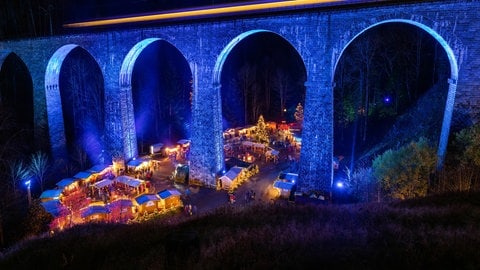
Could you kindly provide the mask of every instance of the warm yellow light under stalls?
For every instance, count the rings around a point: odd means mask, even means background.
[[[187,18],[201,16],[223,14],[221,15],[231,14],[248,11],[260,11],[274,8],[289,7],[295,7],[316,4],[340,2],[345,2],[345,0],[291,0],[289,1],[285,1],[243,5],[235,6],[217,7],[194,10],[179,11],[175,12],[154,14],[148,15],[143,15],[128,17],[108,19],[97,20],[65,24],[64,27],[75,28],[83,27],[100,26],[128,23],[156,21],[161,20],[179,18]]]

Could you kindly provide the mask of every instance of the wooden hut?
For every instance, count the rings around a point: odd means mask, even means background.
[[[289,197],[293,187],[295,184],[292,182],[286,182],[278,180],[274,181],[273,187],[278,190],[278,193],[280,197],[285,197],[285,198]]]
[[[150,213],[157,211],[161,208],[160,203],[161,198],[156,194],[144,194],[137,196],[134,200],[134,205],[136,208],[139,214]]]
[[[87,184],[93,181],[92,173],[88,171],[81,171],[79,172],[72,177],[79,180],[79,186]]]
[[[176,189],[166,189],[164,190],[159,192],[158,194],[161,199],[160,204],[161,202],[161,206],[165,209],[172,209],[183,206],[183,204],[181,200],[181,193]]]
[[[72,178],[65,178],[55,184],[61,190],[67,194],[68,193],[75,191],[79,186],[78,179]]]
[[[83,220],[89,222],[96,221],[94,222],[106,221],[108,220],[108,216],[110,212],[110,211],[104,204],[100,203],[96,202],[98,203],[93,203],[88,206],[87,207],[80,210],[82,219],[85,219]]]
[[[241,181],[240,180],[241,174],[244,169],[244,168],[236,166],[234,166],[227,171],[227,173],[219,178],[220,183],[219,184],[221,188],[227,190],[231,190],[235,188],[239,185]]]
[[[136,195],[147,191],[146,181],[139,179],[137,179],[126,175],[122,175],[117,177],[112,180],[118,185],[119,185],[128,192],[135,191]]]
[[[111,221],[116,222],[125,222],[128,220],[133,218],[134,210],[133,203],[131,199],[120,199],[113,201],[108,204],[107,207],[110,211],[110,217]]]

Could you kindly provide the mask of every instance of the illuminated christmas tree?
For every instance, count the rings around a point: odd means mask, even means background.
[[[257,141],[261,143],[268,144],[269,142],[269,137],[266,126],[265,119],[264,121],[263,115],[260,115],[255,129],[255,137]]]
[[[303,107],[300,102],[298,104],[295,111],[294,115],[295,119],[301,129],[303,127],[304,113]]]

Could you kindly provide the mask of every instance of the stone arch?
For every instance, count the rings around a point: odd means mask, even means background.
[[[51,57],[47,65],[45,76],[45,83],[46,101],[48,125],[49,129],[50,145],[53,157],[56,158],[67,158],[66,140],[64,128],[64,122],[59,85],[60,70],[63,62],[67,56],[74,48],[79,46],[75,44],[69,44],[61,47]]]
[[[293,117],[293,113],[299,101],[304,105],[305,97],[305,83],[307,76],[307,72],[305,64],[302,57],[293,45],[282,35],[269,30],[257,29],[244,32],[232,39],[224,48],[218,57],[213,70],[213,85],[215,90],[219,95],[221,111],[220,117],[223,128],[253,123],[261,113],[265,117],[273,119],[279,119],[283,118],[292,121]],[[268,69],[272,68],[275,73],[269,77],[264,77],[271,81],[272,77],[289,77],[288,88],[298,90],[290,92],[291,98],[286,98],[280,93],[273,90],[270,94],[272,101],[279,101],[276,106],[280,105],[277,114],[274,106],[263,106],[262,110],[252,114],[252,112],[246,108],[250,108],[251,103],[240,109],[244,114],[234,120],[225,118],[228,115],[232,116],[232,111],[238,111],[241,106],[234,102],[225,107],[226,100],[238,100],[237,96],[230,96],[229,85],[225,80],[224,74],[232,74],[231,67],[235,66],[233,70],[238,71],[240,67],[233,63],[239,63],[242,62]],[[276,65],[264,66],[263,61],[259,60],[263,55],[268,55]],[[238,58],[238,52],[246,57]],[[269,46],[275,46],[275,49],[267,49]],[[279,75],[275,72],[281,72],[286,74]],[[262,92],[263,87],[260,87],[258,93]],[[254,54],[258,59],[255,57],[251,58]],[[290,68],[292,66],[296,67],[294,69]]]
[[[132,76],[134,72],[134,68],[137,61],[146,48],[158,42],[162,42],[175,49],[184,57],[182,53],[171,43],[161,38],[148,38],[139,42],[132,47],[124,59],[120,71],[119,82],[120,90],[122,98],[120,99],[121,105],[123,137],[123,151],[126,159],[130,159],[136,157],[138,154],[138,150],[135,123],[134,103],[132,91]]]
[[[6,51],[4,52],[0,52],[0,74],[3,72],[8,72],[8,65],[14,65],[13,67],[14,69],[11,75],[7,75],[9,80],[18,80],[16,79],[19,75],[23,75],[20,82],[16,82],[14,83],[18,88],[18,84],[23,84],[21,87],[25,89],[14,89],[17,90],[22,91],[22,93],[17,93],[11,97],[15,99],[10,101],[11,105],[15,106],[17,111],[22,110],[31,110],[31,116],[25,117],[22,119],[17,119],[23,121],[27,121],[33,126],[33,82],[29,71],[26,65],[22,59],[15,53],[11,51]],[[5,85],[0,82],[0,99],[2,98],[2,94],[4,95],[8,93],[3,92],[7,90]],[[19,108],[23,107],[23,109]]]
[[[394,23],[402,23],[412,25],[421,29],[431,36],[441,45],[445,52],[449,61],[450,67],[450,77],[448,81],[449,86],[443,119],[442,127],[437,150],[438,162],[438,166],[441,167],[445,156],[453,111],[454,107],[458,74],[458,63],[454,52],[448,43],[438,32],[424,24],[412,20],[404,19],[390,19],[375,23],[365,28],[358,33],[345,44],[335,61],[332,71],[332,81],[338,64],[344,52],[350,44],[367,31],[383,24]]]
[[[7,51],[0,51],[0,107],[2,107],[2,117],[8,117],[7,121],[14,124],[5,126],[7,130],[6,134],[12,133],[17,135],[11,137],[8,134],[8,140],[12,145],[16,144],[15,148],[16,152],[22,152],[26,153],[31,152],[34,146],[39,144],[34,141],[34,104],[33,81],[29,70],[24,62],[15,52],[9,50]],[[5,138],[0,138],[0,141],[6,141]]]
[[[213,120],[211,126],[214,131],[213,143],[210,144],[203,143],[201,151],[204,151],[206,147],[212,147],[212,144],[214,149],[211,155],[215,157],[211,161],[209,165],[211,166],[209,173],[222,173],[225,168],[223,148],[222,125],[222,108],[221,89],[222,73],[226,62],[230,54],[236,47],[238,45],[247,38],[252,36],[252,35],[264,33],[271,34],[285,42],[294,52],[302,64],[303,72],[307,78],[307,71],[303,59],[296,48],[283,36],[273,31],[261,29],[254,29],[242,33],[230,40],[230,41],[222,50],[218,56],[211,74],[212,76],[211,94],[214,98],[212,99],[213,115],[210,115]],[[208,180],[204,180],[208,185],[215,186],[215,179],[207,173],[201,174],[197,173]],[[197,157],[198,160],[200,160],[199,164],[203,164],[204,168],[206,163],[203,158]],[[194,149],[192,145],[192,155],[193,157]],[[197,169],[192,166],[192,169]],[[201,119],[206,121],[208,119]],[[209,167],[205,169],[208,171]],[[195,152],[201,152],[200,150]]]
[[[298,56],[298,58],[303,60],[301,56],[298,52],[294,45],[281,35],[275,32],[269,30],[259,29],[255,29],[240,34],[230,41],[224,48],[221,52],[215,64],[213,72],[213,86],[219,87],[221,83],[221,78],[222,70],[226,60],[227,60],[228,56],[231,52],[240,42],[246,38],[255,34],[262,33],[269,33],[274,35],[280,38],[289,44],[295,51]],[[305,65],[304,66],[305,74],[307,73]]]
[[[61,73],[63,67],[68,57],[74,50],[81,49],[81,53],[84,53],[91,58],[86,60],[94,64],[100,70],[98,64],[90,53],[82,47],[76,44],[68,44],[59,48],[52,56],[48,62],[45,74],[45,85],[47,114],[49,131],[50,143],[52,154],[55,158],[67,159],[69,151],[68,152],[67,132],[65,124],[65,109],[62,105],[62,95],[60,87]],[[96,130],[96,139],[88,134],[93,130],[85,130],[84,135],[92,139],[98,153],[89,153],[89,159],[93,162],[97,162],[99,158],[104,158],[100,154],[101,148],[103,148],[103,142],[99,141],[99,137],[103,136],[104,128],[101,128],[101,130]],[[103,80],[101,83],[100,95],[102,96],[98,102],[102,103],[100,108],[101,118],[104,117],[103,105]],[[95,119],[96,121],[100,120],[99,124],[104,127],[104,123],[103,119]],[[92,88],[86,87],[85,92]],[[83,151],[88,151],[88,149],[83,149]],[[86,120],[91,120],[91,117]]]

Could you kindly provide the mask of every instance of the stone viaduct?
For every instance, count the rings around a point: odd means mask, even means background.
[[[32,82],[33,91],[35,138],[48,138],[53,156],[58,156],[65,152],[65,137],[59,86],[59,76],[62,64],[72,51],[81,48],[97,63],[104,81],[105,143],[109,148],[122,152],[127,160],[138,155],[132,103],[132,70],[136,60],[145,48],[163,42],[172,45],[183,55],[191,70],[193,81],[192,127],[191,134],[191,176],[202,181],[207,186],[215,186],[215,174],[223,169],[224,161],[221,114],[220,79],[222,67],[233,48],[249,37],[263,33],[281,39],[295,49],[305,66],[306,74],[306,91],[304,127],[300,160],[299,190],[330,190],[332,182],[333,124],[333,79],[336,65],[346,47],[367,30],[386,24],[402,24],[415,26],[434,37],[448,56],[450,67],[450,79],[444,83],[448,93],[441,135],[439,139],[438,152],[441,159],[445,154],[451,118],[456,112],[467,112],[473,120],[480,104],[480,56],[480,22],[477,17],[480,10],[480,1],[437,0],[433,1],[380,2],[361,5],[348,5],[308,8],[262,14],[213,19],[199,19],[121,28],[97,29],[85,29],[74,34],[19,40],[0,41],[0,66],[8,56],[13,56],[25,64]]]

